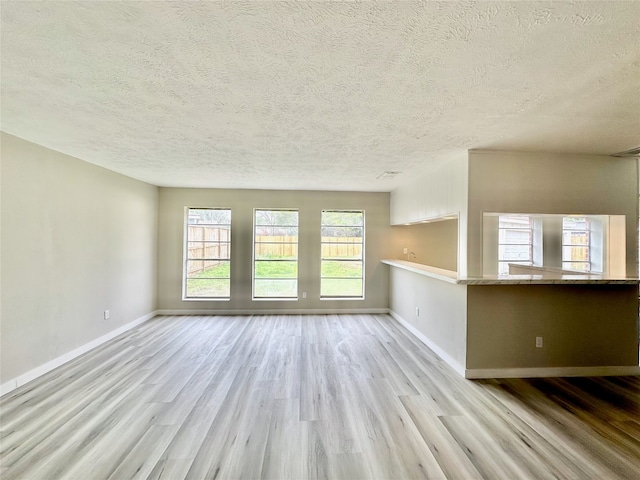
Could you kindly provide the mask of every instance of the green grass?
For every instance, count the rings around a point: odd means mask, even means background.
[[[192,273],[187,280],[186,291],[187,289],[187,297],[230,297],[230,262],[225,262],[196,273]]]
[[[297,278],[298,273],[296,261],[255,261],[255,274],[256,278]]]
[[[323,261],[321,267],[321,297],[358,297],[362,296],[362,262],[335,261]]]
[[[328,261],[322,261],[321,270],[321,277],[351,277],[360,278],[362,275],[362,263],[358,262]]]
[[[295,298],[297,294],[297,280],[271,279],[256,279],[254,282],[254,295],[258,298],[273,298],[277,297],[286,298]]]
[[[230,283],[229,279],[201,279],[195,278],[193,279],[187,279],[187,297],[220,297],[224,298],[230,296]]]
[[[295,297],[298,272],[296,261],[281,261],[275,262],[259,261],[254,263],[256,272],[255,297]],[[323,261],[321,265],[321,293],[322,297],[362,296],[362,264],[358,262],[330,261]],[[187,297],[230,297],[230,262],[225,262],[218,265],[190,275],[187,281]]]
[[[362,279],[337,279],[323,278],[321,281],[321,297],[360,297],[363,295],[362,288]]]
[[[224,262],[219,265],[208,268],[196,273],[189,274],[189,278],[197,279],[210,278],[230,278],[230,262]]]

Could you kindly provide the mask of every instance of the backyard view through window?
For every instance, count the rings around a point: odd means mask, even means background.
[[[509,274],[509,263],[528,265],[532,265],[532,240],[533,236],[532,227],[532,219],[528,216],[500,216],[499,219],[498,274]]]
[[[582,217],[563,217],[562,236],[562,265],[563,269],[588,272],[590,269],[590,228],[589,219]]]
[[[186,229],[184,298],[230,298],[230,244],[231,209],[187,208],[187,214]]]
[[[271,299],[286,298],[297,298],[298,280],[298,210],[276,210],[256,209],[254,223],[254,267],[253,294],[254,298],[267,298]]]
[[[322,212],[321,229],[321,297],[340,297],[363,298],[363,282],[364,264],[363,260],[364,240],[364,211],[343,211],[327,210]]]

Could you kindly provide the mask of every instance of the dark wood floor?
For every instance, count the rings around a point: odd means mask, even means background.
[[[208,479],[402,479],[406,478],[495,479],[640,479],[640,377],[468,381],[462,378],[387,315],[274,316],[162,317],[156,318],[0,399],[0,475],[1,479]]]

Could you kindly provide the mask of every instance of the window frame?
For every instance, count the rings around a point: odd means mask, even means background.
[[[366,289],[365,281],[366,235],[366,213],[364,209],[324,209],[321,211],[320,234],[320,300],[364,300]],[[337,279],[354,280],[359,279],[361,283],[361,290],[360,295],[323,295],[323,279]],[[361,277],[345,277],[323,276],[323,266],[324,262],[339,262],[360,263]],[[360,228],[362,233],[360,242],[339,242],[333,241],[327,242],[323,241],[323,231],[324,227],[339,228]],[[330,257],[325,258],[323,254],[323,247],[326,245],[359,245],[361,253],[359,259],[350,259]],[[362,225],[340,225],[326,224],[324,220],[324,214],[333,212],[340,213],[356,213],[362,215]]]
[[[509,274],[509,264],[533,266],[534,250],[534,220],[531,215],[513,214],[508,215],[498,215],[498,253],[497,257],[498,263],[498,274],[500,275]],[[529,259],[525,261],[509,259],[501,259],[501,246],[515,246],[528,245],[529,249]],[[529,232],[529,243],[501,243],[501,231],[505,230],[520,230]],[[505,218],[520,218],[527,219],[529,223],[528,228],[508,227],[501,227],[502,219]],[[506,265],[506,272],[502,272],[502,265]]]
[[[185,211],[183,249],[182,290],[182,301],[230,301],[231,297],[231,271],[232,209],[220,207],[192,207],[186,206]],[[228,276],[224,277],[207,277],[202,280],[211,280],[226,279],[228,283],[228,295],[206,296],[189,296],[188,290],[189,286],[189,263],[194,260],[205,262],[226,262],[228,265]],[[220,227],[226,227],[228,232],[226,241],[216,241],[217,245],[225,244],[227,253],[226,258],[222,257],[204,257],[200,259],[192,259],[189,254],[190,242],[194,243],[199,242],[203,244],[203,249],[206,243],[215,243],[204,240],[196,240],[190,239],[190,227],[193,225],[198,225]],[[201,223],[195,224],[191,223],[190,218],[192,217],[191,212],[198,210],[211,210],[228,212],[229,218],[229,223]]]
[[[591,273],[592,269],[592,260],[591,256],[592,244],[592,220],[587,216],[562,216],[562,223],[561,237],[562,243],[561,245],[562,269],[567,270],[584,273]],[[571,248],[573,247],[582,247],[586,248],[587,256],[587,260],[565,260],[565,248]],[[587,241],[585,244],[565,243],[565,232],[585,232],[587,236]],[[565,228],[565,219],[569,219],[584,219],[585,224],[585,228]],[[588,267],[584,270],[578,270],[570,266],[576,264],[582,264]],[[568,263],[569,267],[566,266]]]
[[[252,261],[252,300],[257,301],[297,301],[299,297],[299,258],[300,218],[299,209],[295,208],[253,208],[253,238]],[[292,262],[295,261],[295,265],[296,277],[272,277],[271,279],[277,281],[295,281],[295,294],[292,296],[258,296],[256,290],[256,282],[265,279],[261,277],[256,277],[257,269],[257,262]],[[258,227],[289,228],[296,228],[296,242],[257,242],[257,236]],[[295,245],[295,260],[288,259],[278,260],[257,259],[257,245]],[[258,211],[271,212],[296,212],[296,225],[257,225]]]

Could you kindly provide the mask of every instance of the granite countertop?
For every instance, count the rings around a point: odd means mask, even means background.
[[[625,277],[612,277],[590,274],[537,275],[487,275],[480,277],[472,277],[458,276],[457,272],[398,259],[383,259],[382,263],[453,284],[466,285],[547,285],[558,284],[562,285],[573,284],[625,284],[629,285],[640,284],[640,279]]]

